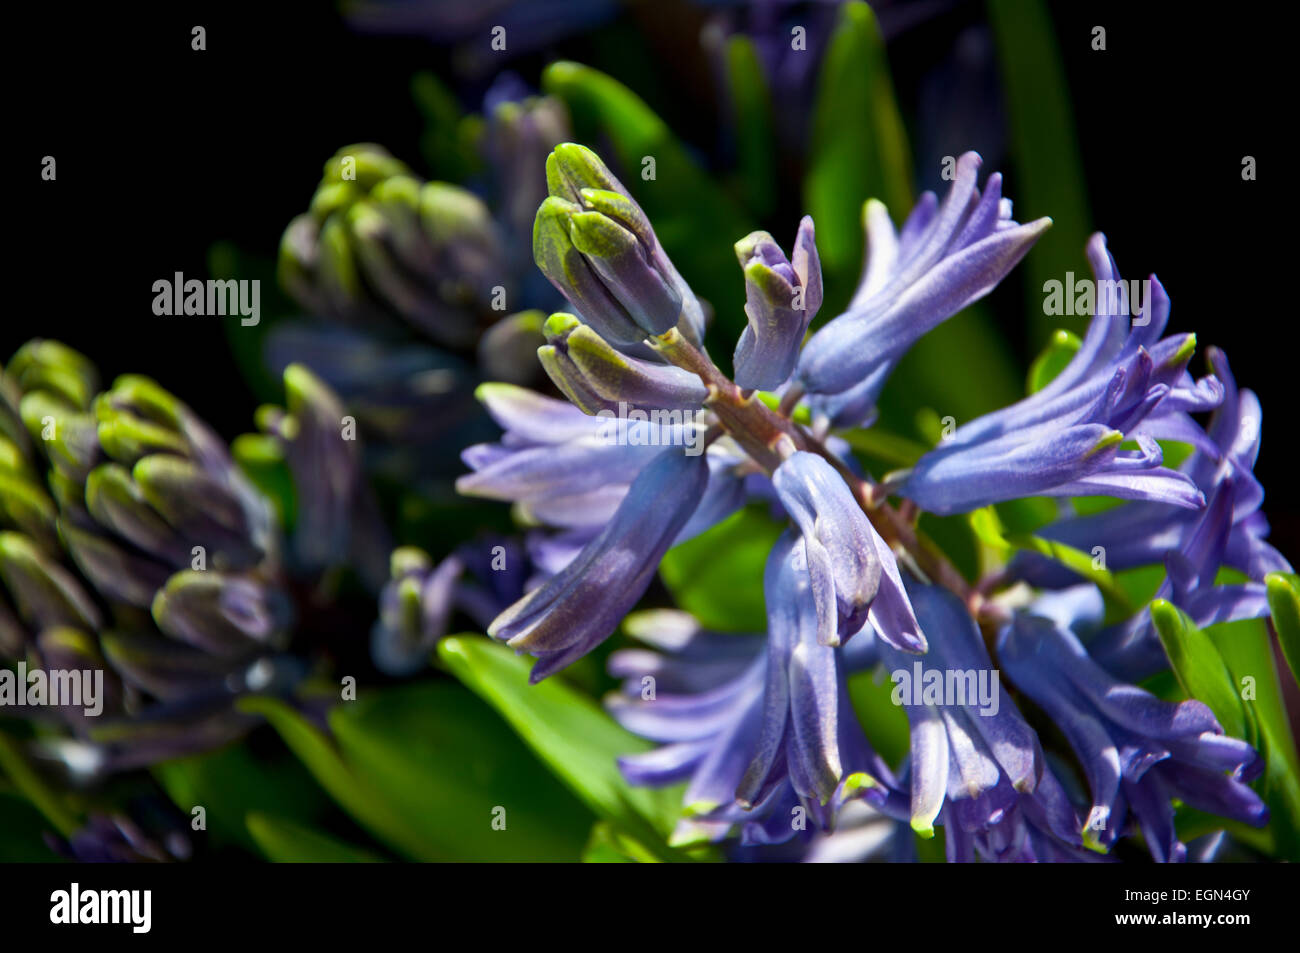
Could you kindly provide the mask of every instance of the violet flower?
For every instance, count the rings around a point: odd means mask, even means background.
[[[998,655],[1018,686],[1058,724],[1079,759],[1092,792],[1093,804],[1084,832],[1090,843],[1106,849],[1123,833],[1130,813],[1157,862],[1184,861],[1187,848],[1178,840],[1171,801],[1177,799],[1193,807],[1256,826],[1265,824],[1269,811],[1246,783],[1260,773],[1264,764],[1248,743],[1226,736],[1208,707],[1198,701],[1164,702],[1140,688],[1117,680],[1096,663],[1056,610],[1056,619],[1035,615],[1032,608],[1017,615],[998,635]],[[1092,587],[1087,587],[1076,605],[1083,617],[1090,598],[1094,617],[1100,614],[1100,598]]]

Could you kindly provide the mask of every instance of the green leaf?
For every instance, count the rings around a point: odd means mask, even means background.
[[[744,288],[731,245],[754,229],[747,215],[692,159],[665,122],[636,94],[609,76],[580,64],[561,60],[548,66],[542,75],[543,90],[565,101],[573,121],[576,141],[591,146],[620,173],[623,182],[646,212],[664,249],[693,290],[712,304],[716,316],[711,336],[716,336],[719,353],[729,355],[746,322],[743,311]],[[654,179],[647,179],[646,158],[654,159]]]
[[[1226,665],[1210,638],[1196,626],[1188,616],[1166,600],[1160,599],[1151,603],[1150,614],[1178,681],[1188,696],[1207,704],[1228,735],[1246,740],[1247,734],[1245,714]]]
[[[357,701],[334,707],[328,721],[344,759],[356,773],[367,778],[398,811],[426,829],[427,837],[442,844],[443,857],[477,861],[574,861],[579,858],[593,820],[591,812],[560,784],[494,712],[465,688],[450,681],[414,683],[380,691],[364,691]]]
[[[294,816],[301,822],[313,822],[327,813],[329,803],[310,775],[293,759],[282,756],[273,760],[256,753],[250,744],[243,741],[210,752],[167,761],[153,767],[153,775],[182,813],[188,818],[196,805],[204,808],[208,838],[217,842],[229,842],[256,854],[257,846],[244,823],[245,817],[252,812]]]
[[[891,467],[912,467],[928,448],[916,441],[874,427],[866,430],[858,429],[844,431],[839,434],[855,452]]]
[[[1048,344],[1030,366],[1027,384],[1027,393],[1034,394],[1041,390],[1061,373],[1070,362],[1081,346],[1082,342],[1078,335],[1064,329],[1057,329]]]
[[[474,167],[464,143],[465,133],[462,127],[462,114],[455,96],[432,72],[418,72],[411,80],[411,92],[415,103],[424,120],[425,126],[420,137],[420,149],[434,178],[451,182],[461,181]]]
[[[772,104],[766,78],[753,39],[738,32],[725,40],[727,88],[736,131],[736,149],[741,192],[751,212],[761,218],[771,213],[777,193],[773,128]]]
[[[772,521],[764,507],[750,505],[708,531],[669,550],[660,566],[661,576],[680,607],[693,615],[707,628],[719,631],[764,632],[767,626],[762,580],[768,554],[783,529]]]
[[[278,700],[259,698],[244,702],[251,710],[263,713],[336,801],[366,829],[403,856],[421,860],[482,861],[570,861],[578,859],[593,818],[538,763],[491,711],[460,686],[443,682],[423,682],[363,693],[356,701],[335,705],[328,717],[332,738]]]
[[[1035,552],[1057,562],[1097,585],[1106,603],[1108,620],[1127,618],[1136,611],[1125,589],[1114,574],[1108,570],[1097,567],[1093,556],[1062,543],[1028,533],[1007,533],[994,506],[985,506],[969,514],[970,524],[978,539],[985,545],[1006,555],[1016,550]]]
[[[996,43],[1006,99],[1014,172],[1005,192],[1014,196],[1020,222],[1050,215],[1054,223],[1021,265],[1027,285],[1026,301],[1030,303],[1028,335],[1030,354],[1039,349],[1050,339],[1060,319],[1032,305],[1042,300],[1044,283],[1049,280],[1065,281],[1067,271],[1089,275],[1084,250],[1090,231],[1087,193],[1066,76],[1047,5],[1041,0],[990,0],[988,12]]]
[[[1256,726],[1257,738],[1250,739],[1267,761],[1260,791],[1271,812],[1270,824],[1278,847],[1278,855],[1293,861],[1300,860],[1300,767],[1274,663],[1270,636],[1263,620],[1252,619],[1209,626],[1206,631],[1215,644],[1233,676],[1234,684],[1244,691],[1248,686],[1255,697],[1243,697],[1243,706],[1250,721]]]
[[[555,677],[531,686],[528,681],[530,660],[517,656],[506,647],[479,636],[463,635],[446,638],[438,646],[439,657],[452,673],[499,712],[523,740],[592,811],[634,837],[661,859],[679,859],[681,855],[665,846],[665,837],[673,830],[681,811],[682,786],[664,789],[637,788],[627,784],[616,764],[617,756],[649,751],[654,745],[625,731],[593,702]]]
[[[1300,684],[1300,576],[1288,573],[1271,573],[1265,577],[1273,624],[1282,652],[1294,679]]]
[[[248,832],[269,861],[280,863],[372,863],[381,862],[380,858],[370,852],[287,818],[253,811],[245,819]]]
[[[827,289],[853,288],[862,262],[864,242],[861,214],[865,200],[875,197],[883,201],[897,222],[910,211],[913,199],[910,155],[905,130],[897,107],[883,41],[874,15],[866,3],[854,2],[843,5],[822,62],[812,120],[808,171],[804,181],[805,206],[816,222],[818,251],[826,277]]]
[[[894,684],[881,669],[856,673],[848,678],[848,689],[853,708],[872,746],[891,767],[897,769],[908,752],[910,745],[909,726],[905,709],[892,701]]]
[[[612,824],[602,821],[595,824],[592,829],[589,841],[583,852],[582,859],[583,863],[655,863],[659,862],[653,851],[647,848]]]
[[[430,861],[443,859],[441,844],[427,836],[419,826],[413,825],[388,802],[381,791],[366,778],[357,774],[341,757],[329,738],[291,706],[281,700],[264,696],[252,696],[240,700],[236,705],[241,711],[264,716],[289,747],[337,803],[371,833],[397,852],[412,859]]]

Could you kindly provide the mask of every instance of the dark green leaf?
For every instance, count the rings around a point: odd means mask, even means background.
[[[254,812],[246,817],[247,830],[262,852],[270,861],[280,863],[380,863],[380,858],[370,852],[284,817]]]
[[[1083,251],[1090,231],[1087,194],[1066,76],[1047,5],[1041,0],[989,0],[988,13],[994,33],[1005,93],[1015,173],[1005,192],[1013,196],[1020,222],[1048,215],[1055,222],[1022,263],[1030,318],[1028,343],[1031,353],[1045,346],[1061,318],[1047,315],[1035,304],[1043,300],[1043,285],[1049,280],[1065,281],[1067,270],[1086,277],[1089,273]]]
[[[828,292],[847,283],[851,290],[862,262],[864,242],[861,214],[865,200],[874,197],[883,201],[897,222],[909,212],[912,204],[911,163],[906,135],[895,98],[883,41],[873,13],[866,3],[845,3],[822,62],[812,124],[808,170],[804,183],[805,206],[816,222],[818,250],[827,279]]]
[[[444,639],[438,646],[439,657],[458,678],[495,708],[560,779],[599,816],[616,824],[664,860],[677,855],[664,845],[664,838],[672,831],[681,812],[681,786],[655,790],[633,787],[624,780],[615,762],[618,756],[646,751],[654,746],[624,730],[590,700],[555,677],[529,686],[529,660],[515,655],[505,647],[478,636],[462,635]]]

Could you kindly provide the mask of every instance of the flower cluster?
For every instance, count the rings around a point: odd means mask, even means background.
[[[505,384],[483,387],[479,395],[504,432],[497,442],[469,447],[460,492],[511,502],[527,524],[530,573],[522,596],[493,619],[488,634],[536,657],[533,681],[555,674],[606,640],[621,624],[653,649],[618,650],[608,665],[626,683],[609,708],[625,727],[663,746],[622,760],[624,774],[637,785],[687,784],[677,842],[718,841],[738,832],[745,850],[799,840],[818,858],[845,852],[846,834],[830,834],[842,812],[878,847],[909,827],[924,838],[942,828],[949,860],[1102,860],[1119,838],[1139,831],[1157,861],[1186,857],[1175,827],[1175,802],[1259,826],[1268,811],[1247,784],[1261,764],[1250,744],[1230,737],[1200,701],[1166,702],[1125,681],[1167,666],[1144,611],[1106,629],[1094,614],[1064,611],[1102,597],[1089,580],[1041,556],[1017,559],[987,580],[969,581],[916,525],[922,510],[944,516],[1030,496],[1062,499],[1062,516],[1041,534],[1079,548],[1107,547],[1113,568],[1166,560],[1169,574],[1161,593],[1201,624],[1262,615],[1262,575],[1288,566],[1265,542],[1259,487],[1250,472],[1258,448],[1259,408],[1249,392],[1238,392],[1222,355],[1211,351],[1212,375],[1198,380],[1189,373],[1195,336],[1166,333],[1170,302],[1154,276],[1147,307],[1133,319],[1101,304],[1073,359],[1047,386],[1012,406],[966,423],[907,470],[872,479],[831,431],[869,424],[889,373],[916,340],[995,287],[1051,223],[1018,224],[996,174],[978,187],[979,156],[963,155],[944,201],[927,192],[898,231],[879,201],[863,210],[869,254],[850,307],[805,338],[823,299],[813,220],[802,220],[789,254],[765,231],[737,241],[748,318],[728,377],[706,353],[705,309],[673,265],[633,196],[589,148],[565,143],[552,152],[533,237],[535,261],[572,307],[547,321],[541,363],[568,403]],[[748,637],[709,632],[681,613],[628,614],[647,591],[667,550],[759,501],[788,526],[769,554],[763,582],[768,631]],[[875,752],[847,691],[850,677],[881,670],[914,675],[926,688],[900,699],[910,726],[910,750],[892,767]],[[390,587],[387,618],[415,620],[431,588],[451,584],[423,561]],[[1048,753],[1015,699],[1055,721],[1071,750]],[[1086,248],[1098,282],[1119,279],[1102,235]],[[1073,515],[1069,500],[1084,496],[1130,500],[1098,515]],[[1164,466],[1165,441],[1188,442],[1194,453],[1177,469]],[[1223,565],[1241,570],[1251,581],[1224,586],[1214,577]],[[1026,605],[1016,579],[1050,590]],[[1215,410],[1204,432],[1191,414]]]
[[[362,499],[357,458],[338,432],[338,399],[303,367],[291,367],[286,375],[289,409],[263,408],[268,434],[256,438],[264,461],[280,463],[287,486],[295,475],[296,530],[286,538],[279,503],[250,480],[217,434],[186,405],[149,378],[125,375],[101,392],[96,369],[85,357],[56,342],[36,339],[21,347],[0,377],[0,659],[25,665],[31,672],[94,673],[104,686],[93,707],[43,702],[20,709],[29,718],[54,721],[66,730],[44,734],[39,750],[79,782],[218,746],[245,733],[256,720],[236,709],[234,701],[246,693],[289,695],[309,673],[306,662],[290,650],[297,610],[290,583],[388,546],[387,539],[339,530],[369,524],[356,510]]]

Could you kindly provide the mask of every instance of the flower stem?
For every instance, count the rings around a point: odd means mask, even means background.
[[[710,390],[706,404],[717,415],[719,423],[770,475],[784,459],[777,449],[782,437],[788,437],[798,449],[816,453],[826,459],[845,480],[865,514],[888,545],[908,552],[923,573],[961,598],[974,617],[989,616],[994,608],[981,593],[971,586],[937,545],[914,526],[917,509],[909,506],[905,515],[886,502],[883,492],[878,485],[853,473],[836,454],[788,417],[803,392],[797,386],[788,391],[779,408],[782,412],[772,411],[751,392],[741,390],[719,370],[709,357],[673,329],[661,336],[650,341],[671,363],[697,374]]]

